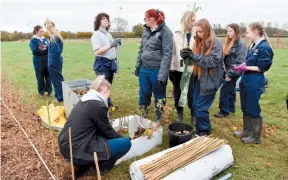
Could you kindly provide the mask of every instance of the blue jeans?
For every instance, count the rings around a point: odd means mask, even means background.
[[[129,139],[125,138],[117,138],[113,139],[107,140],[111,154],[111,156],[109,160],[105,160],[101,161],[98,162],[99,166],[99,169],[103,172],[107,172],[111,170],[116,162],[116,161],[122,157],[130,150],[131,146],[131,142]],[[73,162],[75,165],[84,166],[90,167],[90,166],[95,164],[95,162],[93,161],[89,161],[76,158],[73,158]]]
[[[235,109],[236,95],[236,83],[238,79],[239,78],[235,78],[230,81],[231,82],[224,81],[221,88],[220,93],[220,97],[219,106],[220,112],[226,115],[229,115],[230,111],[231,112],[235,113]]]
[[[141,67],[139,74],[139,87],[140,85],[139,94],[140,98],[139,103],[140,106],[144,106],[148,107],[151,103],[152,92],[154,96],[154,97],[155,107],[158,101],[158,100],[162,100],[165,105],[166,101],[165,103],[166,95],[166,88],[167,84],[159,84],[158,81],[158,77],[159,69],[150,69],[143,67]],[[161,113],[159,109],[156,109],[156,119],[158,122],[161,118]]]
[[[200,93],[200,84],[199,80],[195,80],[194,88],[193,88],[193,84],[188,85],[191,86],[192,86],[193,90],[193,109],[190,110],[193,111],[194,116],[196,119],[196,127],[198,131],[211,131],[211,127],[209,115],[209,110],[215,98],[215,95],[216,93],[209,95],[205,96],[201,96]]]

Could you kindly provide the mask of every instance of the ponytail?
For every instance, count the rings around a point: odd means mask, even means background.
[[[42,27],[43,26],[37,25],[33,28],[33,35],[36,35],[38,32]]]
[[[271,43],[268,36],[266,32],[264,30],[263,36],[264,38],[271,48],[272,48]]]
[[[156,11],[159,15],[158,19],[157,20],[157,25],[162,24],[160,23],[164,22],[165,18],[165,16],[163,12],[157,9]]]
[[[165,21],[165,17],[164,12],[159,10],[160,9],[150,9],[146,11],[145,14],[147,14],[147,17],[154,17],[157,23],[157,25],[159,25]]]

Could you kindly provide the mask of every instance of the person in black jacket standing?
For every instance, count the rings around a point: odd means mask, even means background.
[[[103,174],[111,170],[118,159],[125,155],[131,149],[131,141],[127,138],[122,138],[113,128],[109,122],[108,115],[108,104],[107,100],[110,95],[111,84],[102,75],[97,77],[91,86],[91,88],[74,107],[66,123],[59,136],[59,145],[61,153],[65,159],[70,159],[69,140],[68,130],[70,126],[72,134],[71,134],[73,158],[73,162],[76,167],[75,170],[75,176],[79,177],[87,171],[92,166],[94,166],[94,160],[93,153],[97,152],[100,171]]]
[[[245,44],[243,40],[240,39],[240,29],[238,25],[234,23],[231,24],[227,26],[227,33],[225,45],[224,50],[224,60],[226,72],[225,76],[225,80],[224,80],[221,88],[220,95],[219,107],[220,111],[216,114],[213,115],[217,118],[223,118],[228,116],[230,112],[235,113],[236,91],[236,83],[239,78],[241,74],[240,72],[237,72],[233,70],[233,65],[238,65],[242,64],[245,60],[245,56],[247,49]]]

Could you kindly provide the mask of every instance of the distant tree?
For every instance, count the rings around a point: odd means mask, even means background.
[[[124,32],[128,30],[128,21],[122,18],[114,18],[112,22],[112,27],[116,27],[111,29],[114,31],[117,32]]]
[[[144,31],[144,26],[140,23],[138,24],[133,26],[132,28],[132,32],[134,32],[136,37],[141,37]]]

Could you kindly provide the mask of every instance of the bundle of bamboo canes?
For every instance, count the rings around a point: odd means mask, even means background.
[[[172,172],[193,162],[218,149],[223,145],[227,143],[227,141],[209,136],[207,137],[199,137],[195,139],[192,143],[188,144],[186,144],[182,147],[169,152],[165,154],[159,158],[141,166],[140,167],[141,170],[145,178],[145,180],[157,180],[163,178]]]

